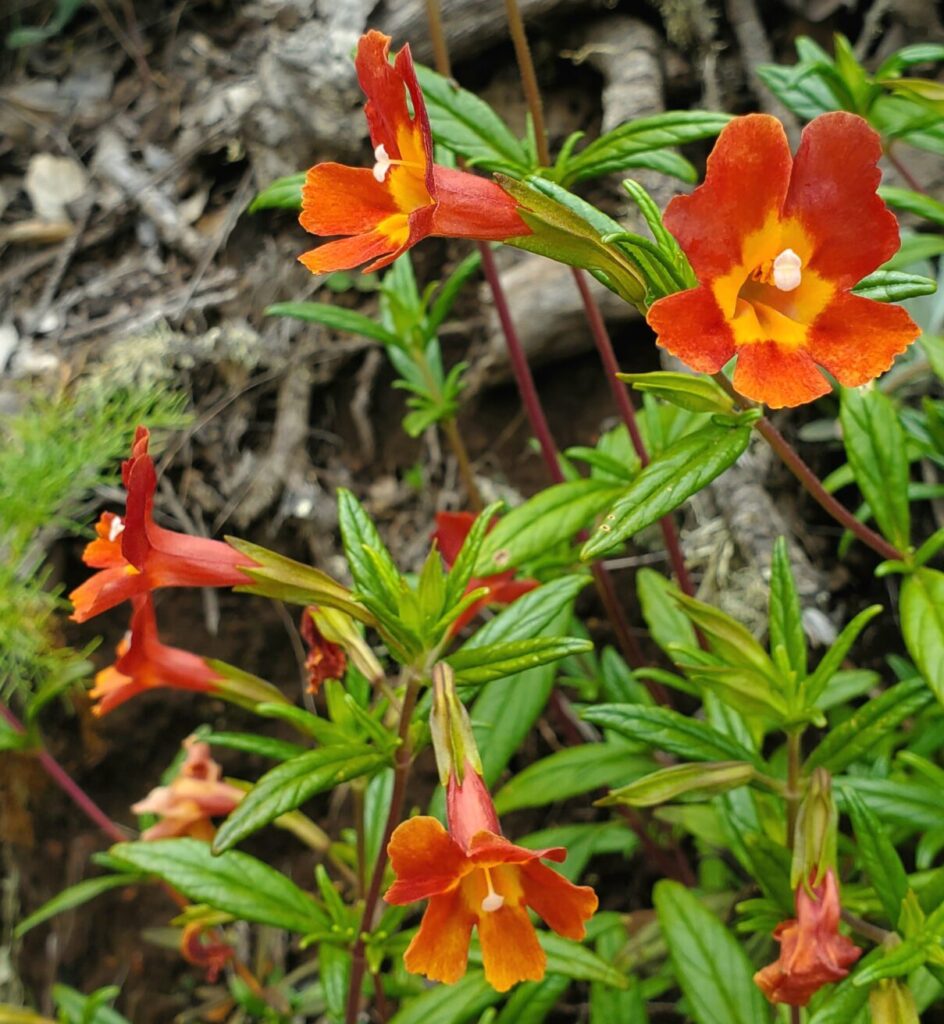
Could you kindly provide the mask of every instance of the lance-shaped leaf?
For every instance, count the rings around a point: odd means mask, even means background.
[[[880,302],[897,303],[919,296],[933,294],[937,289],[937,282],[924,276],[893,270],[878,270],[864,278],[853,288],[853,292],[857,295]]]
[[[807,701],[811,704],[816,703],[833,677],[839,671],[851,647],[867,624],[883,610],[881,605],[872,605],[860,612],[845,626],[808,679],[805,686]]]
[[[301,209],[301,193],[306,175],[304,171],[276,179],[255,196],[248,208],[248,212],[253,213],[263,209],[275,208],[288,209]]]
[[[502,502],[495,502],[482,511],[475,519],[449,572],[446,583],[445,608],[452,609],[460,602],[473,575],[476,565],[480,558],[489,528],[502,506]]]
[[[905,579],[902,585],[900,607],[902,631],[908,651],[939,701],[944,704],[944,573],[922,566]]]
[[[944,203],[930,196],[905,188],[882,185],[878,190],[880,197],[892,208],[912,213],[932,221],[944,228]]]
[[[372,773],[390,762],[389,755],[366,745],[340,744],[309,751],[279,765],[263,775],[221,826],[213,842],[214,852],[226,851],[245,838],[287,812],[295,810],[313,796],[359,776]]]
[[[332,304],[307,301],[303,301],[278,303],[265,308],[265,315],[288,317],[321,324],[331,329],[362,336],[388,346],[397,346],[402,344],[401,339],[374,320],[356,311]]]
[[[803,680],[807,672],[807,647],[802,621],[802,615],[791,566],[787,544],[782,536],[775,541],[772,555],[769,606],[769,641],[771,650],[775,656],[778,649],[782,651],[788,667],[795,675],[795,680]]]
[[[750,439],[751,429],[748,425],[732,426],[710,423],[698,431],[685,436],[665,450],[646,467],[629,487],[582,549],[581,558],[589,560],[604,554],[615,546],[672,511],[718,476],[744,452]]]
[[[33,928],[58,914],[82,905],[103,893],[115,888],[126,887],[141,881],[141,874],[120,873],[86,879],[61,891],[27,917],[18,922],[13,933],[15,938],[20,938]],[[3,1019],[0,1012],[0,1024]]]
[[[337,493],[339,524],[346,557],[358,591],[369,596],[393,616],[397,616],[401,584],[400,575],[372,520],[351,492],[340,487]]]
[[[503,571],[509,567],[521,565],[545,553],[560,543],[569,541],[582,529],[592,524],[595,517],[615,501],[625,488],[611,482],[590,478],[569,481],[546,488],[503,517],[485,539],[476,566],[476,573],[483,576]]]
[[[542,665],[557,661],[575,654],[585,653],[593,649],[592,641],[571,637],[536,637],[525,640],[500,642],[472,649],[464,648],[446,659],[455,671],[458,683],[468,685],[479,685]]]
[[[668,652],[670,646],[679,644],[689,648],[697,647],[698,639],[690,620],[680,607],[676,598],[681,593],[675,583],[654,570],[644,567],[638,571],[636,582],[637,592],[645,621],[652,637],[662,650]]]
[[[253,580],[252,584],[233,588],[238,591],[258,594],[297,604],[321,604],[336,608],[369,625],[376,625],[375,617],[356,600],[350,590],[322,571],[238,538],[226,537],[227,543],[258,563],[258,567],[242,567],[241,571]]]
[[[846,788],[843,792],[845,809],[850,816],[858,847],[858,852],[870,881],[881,901],[889,922],[893,928],[897,928],[903,902],[908,891],[908,878],[899,856],[882,822],[852,789]]]
[[[612,791],[605,797],[595,802],[597,806],[624,805],[638,807],[655,806],[684,796],[687,800],[708,799],[718,794],[748,784],[754,779],[756,772],[753,765],[747,762],[729,761],[719,762],[675,765],[658,771]]]
[[[701,761],[733,760],[760,763],[759,757],[732,737],[726,735],[705,722],[679,713],[667,708],[635,704],[603,704],[585,709],[580,717],[605,729],[611,729],[629,738],[675,755]]]
[[[312,897],[275,869],[245,853],[232,851],[216,856],[206,842],[189,837],[115,844],[109,852],[121,862],[160,878],[193,901],[207,904],[242,920],[270,925],[303,935],[328,928],[331,922]]]
[[[696,412],[731,413],[734,408],[733,399],[725,393],[715,381],[708,377],[679,372],[655,371],[644,373],[617,373],[618,379],[630,384],[634,390],[650,393],[682,408]]]
[[[390,1024],[462,1024],[468,1021],[478,1020],[484,1012],[503,997],[486,981],[480,969],[469,970],[455,985],[436,985],[426,989],[414,998],[404,1000],[404,1004],[390,1020]]]

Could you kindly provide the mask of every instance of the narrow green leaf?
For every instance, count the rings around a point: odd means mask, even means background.
[[[398,586],[400,575],[372,520],[351,492],[344,488],[339,488],[337,493],[339,525],[348,565],[358,590],[370,595],[396,617],[398,613]]]
[[[603,743],[587,743],[580,746],[565,748],[529,765],[500,789],[495,798],[496,809],[501,814],[527,807],[539,807],[597,789],[636,779],[653,768],[651,757],[630,755],[623,746]]]
[[[907,494],[909,470],[904,431],[892,401],[877,389],[854,389],[842,388],[840,418],[846,452],[860,489],[885,537],[899,549],[906,550],[910,543],[910,511]]]
[[[706,799],[723,792],[746,785],[755,777],[756,771],[752,763],[729,761],[676,765],[656,771],[629,784],[612,790],[607,796],[595,803],[599,806],[624,805],[635,807],[649,807],[684,797],[688,799]]]
[[[908,781],[900,781],[852,776],[844,776],[838,791],[840,808],[844,807],[842,796],[846,788],[851,787],[869,808],[883,820],[905,826],[909,832],[939,828],[941,823],[941,804],[940,787],[921,782],[913,778]]]
[[[486,576],[530,561],[562,543],[571,541],[579,531],[592,525],[596,516],[615,502],[625,487],[608,481],[590,478],[570,481],[546,488],[503,517],[485,539],[476,568],[477,575]]]
[[[672,445],[651,462],[628,488],[583,548],[580,556],[587,561],[599,556],[675,509],[722,473],[746,450],[752,429],[748,426],[729,427],[711,423],[699,431],[686,436]]]
[[[278,303],[265,308],[265,315],[288,317],[321,324],[334,330],[355,334],[377,341],[385,345],[396,346],[401,344],[401,340],[373,319],[353,310],[331,304],[309,301]]]
[[[221,826],[213,842],[213,848],[216,853],[228,850],[237,843],[282,815],[299,807],[314,795],[363,775],[372,773],[388,763],[390,757],[368,746],[351,744],[329,746],[306,752],[279,765],[263,775]]]
[[[858,847],[857,851],[871,883],[883,906],[892,929],[897,928],[902,905],[908,890],[908,878],[899,856],[883,824],[854,791],[848,788],[843,791],[845,808],[850,816]]]
[[[158,876],[193,901],[207,904],[243,920],[270,925],[303,935],[329,927],[329,920],[311,897],[280,872],[251,856],[238,851],[231,851],[215,856],[206,842],[189,837],[115,844],[110,851],[111,855],[143,872]]]
[[[761,992],[753,982],[754,969],[739,943],[716,917],[700,903],[695,895],[679,883],[663,880],[655,884],[654,902],[676,977],[688,1003],[689,1011],[696,1024],[770,1024],[771,1012]]]
[[[250,204],[247,212],[254,213],[260,210],[269,208],[300,209],[302,198],[301,192],[307,172],[300,172],[277,179],[257,194]]]
[[[132,1024],[125,1017],[109,1006],[95,1005],[96,998],[102,990],[87,996],[68,986],[61,984],[55,984],[52,989],[53,1000],[61,1014],[65,1015],[64,1020],[71,1024]]]
[[[816,703],[835,674],[840,671],[842,665],[853,644],[867,624],[884,610],[881,605],[872,605],[856,615],[842,630],[837,638],[823,657],[807,681],[806,688],[807,701],[811,704]]]
[[[575,654],[584,653],[593,649],[592,641],[571,637],[535,637],[528,640],[502,642],[469,650],[464,649],[446,658],[455,671],[458,683],[466,685],[479,685],[568,657]]]
[[[629,738],[678,756],[700,761],[741,761],[759,763],[759,757],[741,744],[703,721],[679,713],[667,708],[634,704],[602,704],[583,710],[581,717],[605,729],[611,729]]]
[[[904,580],[901,590],[900,610],[902,631],[909,653],[939,701],[944,704],[944,573],[922,566]]]
[[[602,983],[617,989],[626,989],[629,983],[626,975],[606,962],[591,950],[574,941],[550,932],[540,931],[539,940],[547,955],[547,973],[559,974],[576,980]]]
[[[571,979],[564,975],[548,973],[541,982],[526,982],[516,987],[495,1019],[494,1024],[542,1024],[557,1004],[560,998],[569,986]]]
[[[644,618],[652,637],[662,650],[668,653],[670,645],[681,645],[691,648],[699,646],[697,636],[689,618],[681,609],[676,598],[680,592],[674,583],[654,570],[644,567],[637,572],[636,587]]]
[[[446,608],[452,608],[460,601],[466,590],[480,556],[482,546],[494,518],[502,506],[502,502],[495,502],[482,511],[475,519],[450,570],[447,581],[446,598]]]
[[[433,337],[448,316],[460,291],[467,281],[471,279],[479,269],[481,262],[481,253],[476,250],[462,260],[451,274],[442,284],[430,308],[426,322],[426,328],[429,335]]]
[[[771,652],[779,647],[784,650],[791,668],[801,681],[807,674],[807,646],[802,621],[802,615],[785,538],[779,537],[775,543],[772,555],[769,605],[769,635]]]
[[[820,766],[835,774],[876,748],[876,745],[905,721],[934,700],[921,679],[915,678],[895,685],[876,699],[868,701],[826,736],[806,762],[808,770]]]
[[[117,874],[98,877],[84,880],[61,891],[35,911],[17,924],[13,934],[16,939],[20,938],[33,928],[56,915],[79,906],[103,893],[112,889],[127,886],[141,881],[141,876],[136,874]]]
[[[918,296],[933,294],[937,289],[937,282],[927,277],[894,270],[878,270],[861,280],[852,290],[855,294],[872,300],[889,303],[899,303]]]
[[[685,373],[662,371],[641,373],[617,373],[618,379],[631,384],[634,390],[649,392],[665,400],[691,411],[704,412],[729,413],[734,409],[733,399],[725,393],[715,381],[708,377]]]
[[[489,1007],[500,1000],[501,996],[485,979],[481,970],[471,969],[455,985],[439,985],[429,988],[417,997],[404,1001],[404,1005],[390,1020],[390,1024],[464,1024],[477,1019]]]
[[[259,755],[281,761],[285,761],[304,753],[306,748],[296,744],[274,738],[248,733],[226,732],[211,732],[202,737],[204,741],[212,745]]]

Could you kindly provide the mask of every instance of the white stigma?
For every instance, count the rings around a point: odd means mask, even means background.
[[[773,262],[772,275],[774,286],[784,292],[795,290],[801,282],[801,259],[794,250],[787,248],[780,253]]]
[[[481,908],[484,912],[494,912],[500,909],[504,904],[504,896],[494,891],[490,891],[482,901]]]
[[[116,540],[124,530],[125,526],[120,516],[115,516],[111,522],[108,537],[109,542],[114,543]]]
[[[391,160],[385,148],[384,144],[380,144],[374,149],[375,163],[373,170],[373,176],[378,183],[383,183],[387,173],[391,165]]]

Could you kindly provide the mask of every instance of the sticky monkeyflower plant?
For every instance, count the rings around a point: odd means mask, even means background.
[[[921,92],[904,70],[944,58],[940,47],[907,48],[861,79],[838,41],[833,69],[806,46],[801,55],[844,102],[801,101],[813,72],[766,74],[807,123],[794,155],[780,122],[767,115],[673,110],[549,150],[532,89],[529,135],[520,140],[490,107],[447,76],[414,64],[408,44],[370,30],[355,48],[371,154],[360,168],[325,162],[264,190],[252,208],[295,207],[303,229],[326,240],[297,258],[315,275],[316,301],[280,302],[268,310],[382,344],[408,396],[404,432],[446,436],[462,485],[462,508],[438,493],[412,564],[400,564],[365,507],[344,487],[336,492],[340,557],[328,571],[241,538],[187,537],[162,507],[148,428],[139,426],[122,472],[126,507],[103,511],[83,557],[90,576],[70,594],[76,625],[106,614],[130,624],[110,666],[105,655],[88,695],[95,716],[119,727],[133,704],[195,702],[210,720],[116,825],[52,764],[50,771],[114,842],[92,874],[22,920],[18,939],[60,911],[123,887],[161,883],[180,957],[216,986],[206,1018],[274,1022],[640,1022],[667,1015],[694,1024],[931,1024],[944,1006],[944,875],[940,787],[944,774],[944,532],[938,518],[944,451],[940,300],[914,254],[944,251],[904,239],[890,206],[944,227],[932,197],[881,182],[896,160],[894,111],[907,109],[907,142],[944,152],[938,125],[920,121]],[[557,450],[511,319],[490,246],[500,243],[572,266],[620,416],[590,444]],[[460,292],[482,268],[500,315],[524,405],[550,482],[509,509],[477,469],[461,437],[464,363],[448,366],[438,336]],[[814,503],[783,499],[805,517],[796,537],[765,545],[747,598],[695,558],[676,521],[689,499],[717,481],[753,445],[768,445]],[[163,609],[183,587],[229,588],[247,597],[298,606],[298,678],[261,677],[171,644]],[[645,316],[662,370],[623,374],[587,286],[588,273]],[[687,188],[662,210],[635,180],[623,182],[646,233],[629,230],[578,194],[586,181],[639,166],[676,176]],[[115,991],[83,994],[61,986],[56,995],[63,1019],[87,1024]],[[849,582],[835,595],[794,576],[811,536],[829,579]],[[823,481],[791,443],[810,424],[828,451],[831,474]],[[424,286],[407,250],[436,245],[449,274]],[[338,273],[361,267],[368,273],[363,312],[338,297]],[[33,715],[25,726],[10,714],[4,744],[44,754]],[[675,146],[710,141],[704,180]],[[283,934],[284,961],[271,966],[258,925]],[[252,754],[255,780],[227,775],[224,763]]]

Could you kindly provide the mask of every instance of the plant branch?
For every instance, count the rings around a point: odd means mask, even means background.
[[[358,936],[352,952],[352,965],[345,1018],[346,1024],[355,1024],[359,1012],[362,986],[366,968],[366,938],[371,929],[378,904],[388,857],[387,847],[393,832],[400,820],[412,758],[412,749],[410,741],[410,728],[413,712],[419,692],[420,680],[415,673],[409,672],[405,693],[401,708],[398,732],[399,746],[396,752],[394,764],[394,783],[386,822],[379,851],[365,899]]]
[[[113,842],[124,842],[128,837],[71,777],[53,756],[41,746],[27,752],[33,753],[48,776],[95,825]],[[0,703],[0,715],[16,733],[26,734],[26,729],[15,715],[4,704]]]
[[[793,447],[767,417],[761,417],[754,426],[814,500],[833,518],[884,559],[904,559],[904,554],[865,524],[859,521],[846,507],[825,490],[819,478]],[[753,404],[737,392],[724,374],[720,372],[712,376],[716,381],[735,401],[743,409],[753,408]]]
[[[538,159],[543,166],[550,166],[551,162],[545,126],[542,101],[529,44],[517,0],[505,0],[505,4],[509,31],[514,47],[521,80],[532,122]]]

